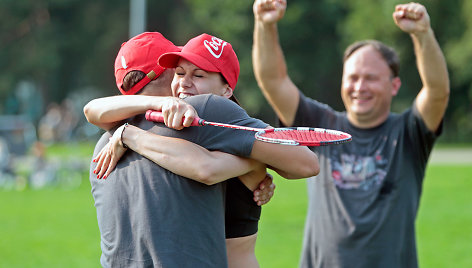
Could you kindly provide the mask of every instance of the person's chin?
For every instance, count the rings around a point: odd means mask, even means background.
[[[370,107],[356,105],[351,107],[351,112],[357,116],[357,117],[362,116],[367,114],[371,111]]]

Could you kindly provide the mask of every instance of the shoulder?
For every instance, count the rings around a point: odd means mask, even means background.
[[[334,123],[341,118],[345,117],[345,113],[335,111],[332,107],[327,104],[323,103],[306,96],[300,91],[300,98],[298,108],[296,113],[295,120],[293,125],[298,126],[310,126],[327,127]]]
[[[234,102],[224,97],[211,94],[203,94],[186,98],[185,100],[195,108],[200,117],[206,120],[213,121],[227,122],[232,121],[238,118],[242,119],[250,117],[249,116],[244,109]]]
[[[202,95],[197,95],[185,98],[185,101],[193,106],[197,109],[198,108],[204,108],[208,106],[228,107],[232,107],[236,106],[239,107],[237,104],[230,100],[224,97],[216,95],[210,94],[200,94]]]

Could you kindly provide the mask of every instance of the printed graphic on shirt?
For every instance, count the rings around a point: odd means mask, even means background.
[[[346,189],[359,189],[367,191],[376,185],[381,185],[385,178],[388,160],[381,153],[385,151],[379,148],[373,155],[363,156],[352,154],[343,153],[336,150],[331,155],[332,176],[335,183],[339,188]],[[385,146],[386,142],[379,147],[383,148]]]

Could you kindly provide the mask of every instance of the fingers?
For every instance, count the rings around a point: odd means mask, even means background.
[[[196,117],[198,117],[197,113],[193,107],[191,105],[186,112],[184,114],[184,121],[183,123],[184,127],[188,127],[192,125],[192,123]]]
[[[270,189],[271,190],[260,191],[262,190],[256,190],[254,193],[254,200],[257,204],[257,205],[261,206],[266,204],[270,201],[274,194],[275,184],[274,186],[270,186]],[[268,189],[269,189],[269,188],[265,188]]]
[[[127,149],[121,146],[118,139],[111,139],[99,153],[94,159],[93,162],[97,162],[97,165],[93,173],[97,175],[97,179],[102,179],[100,178],[106,179],[116,166],[118,162],[125,153]]]
[[[266,23],[274,23],[280,20],[284,16],[286,8],[286,0],[256,0],[253,6],[253,10],[256,20]]]
[[[102,163],[101,161],[100,169],[98,170],[97,179],[102,179],[100,178],[106,179],[106,177],[104,177],[105,172],[107,171],[107,167],[109,166],[111,160],[111,156],[110,153],[107,153],[103,159]]]
[[[285,8],[286,4],[286,0],[259,0],[261,1],[256,1],[256,3],[260,9],[264,10],[262,11],[269,10]]]
[[[106,146],[101,150],[100,154],[95,171],[96,171],[95,174],[97,174],[97,179],[101,179],[106,171],[106,167],[107,167],[111,157],[110,154],[110,150],[111,144],[109,141]]]
[[[395,17],[398,19],[404,19],[417,20],[421,19],[424,15],[425,11],[425,9],[422,5],[415,3],[411,3],[409,4],[397,5],[395,9]]]
[[[105,171],[105,168],[103,168],[107,165],[106,163],[110,160],[107,160],[108,156],[108,154],[109,142],[100,152],[98,156],[97,157],[97,165],[94,171],[94,174],[97,174],[97,179],[100,179]]]
[[[180,130],[191,125],[195,117],[198,116],[194,108],[183,100],[176,98],[172,98],[162,106],[162,113],[164,117],[164,122],[167,127],[175,129]]]
[[[271,175],[267,173],[265,179],[260,183],[258,188],[254,192],[254,201],[260,206],[265,204],[269,202],[272,197],[273,197],[275,188],[276,187],[274,183],[273,184],[273,179]]]
[[[107,146],[103,147],[97,155],[92,161],[94,162],[98,162],[98,161],[100,157],[106,149]]]
[[[267,173],[266,172],[266,177],[264,179],[260,184],[260,187],[258,187],[262,190],[266,188],[267,187],[268,187],[273,184],[273,178],[271,174]]]
[[[276,0],[274,4],[275,8],[279,10],[284,9],[286,9],[286,4],[287,6],[286,0]]]
[[[414,34],[422,34],[427,33],[430,28],[430,19],[425,7],[423,5],[416,3],[408,3],[410,4],[397,5],[393,14],[393,18],[397,26],[403,31],[407,33]]]
[[[183,129],[183,127],[182,120],[183,116],[182,112],[176,111],[172,112],[167,113],[167,115],[164,115],[165,120],[164,121],[167,127],[179,130]]]
[[[113,157],[112,156],[110,163],[109,161],[108,167],[104,175],[103,179],[106,179],[109,175],[114,169],[116,166],[119,159],[117,159]]]

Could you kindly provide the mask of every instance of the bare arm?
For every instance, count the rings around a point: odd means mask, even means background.
[[[179,175],[210,185],[247,173],[257,168],[258,175],[258,179],[251,182],[256,185],[265,177],[265,165],[263,166],[255,160],[247,159],[216,151],[210,151],[194,143],[181,139],[156,135],[133,126],[128,126],[122,134],[122,140],[129,148],[151,160],[161,166]]]
[[[118,125],[124,120],[136,115],[145,113],[148,109],[161,110],[166,112],[178,109],[179,111],[183,111],[175,117],[175,120],[182,120],[183,116],[189,121],[184,123],[185,126],[190,125],[191,121],[196,114],[194,108],[181,99],[173,97],[138,95],[120,95],[95,99],[84,106],[84,114],[89,122],[105,130],[109,130]],[[169,119],[166,120],[174,120],[174,118]],[[175,124],[180,124],[180,122],[176,122]]]
[[[443,54],[438,44],[433,31],[430,25],[430,18],[424,6],[416,3],[401,5],[397,5],[393,17],[395,22],[400,29],[410,34],[412,39],[416,56],[417,65],[423,86],[416,99],[416,106],[426,125],[432,132],[437,130],[444,115],[448,102],[450,90],[449,83],[449,79],[446,62]]]
[[[272,181],[272,176],[266,173],[266,165],[255,160],[238,157],[233,155],[215,151],[211,152],[200,146],[186,140],[155,135],[135,127],[128,127],[127,131],[130,132],[136,131],[136,133],[123,134],[124,126],[120,126],[116,131],[108,143],[93,160],[97,165],[94,171],[97,175],[97,179],[102,178],[106,179],[116,165],[127,149],[123,147],[122,140],[129,143],[131,149],[139,150],[149,159],[159,165],[177,174],[209,185],[214,184],[233,177],[238,177],[248,189],[254,191],[254,200],[258,205],[262,205],[268,202],[272,197],[274,192],[275,186]],[[143,146],[141,143],[150,142],[156,146]],[[139,135],[154,135],[142,140]]]
[[[304,146],[295,146],[272,144],[256,140],[250,157],[266,164],[269,166],[282,176],[288,179],[294,179],[305,178],[318,175],[319,171],[319,164],[317,155],[306,147]]]
[[[286,7],[286,0],[272,0],[268,1],[260,0],[256,0],[253,6],[253,10],[255,19],[254,28],[254,41],[252,53],[253,57],[253,66],[256,79],[264,95],[282,122],[287,126],[291,126],[294,121],[299,99],[299,93],[298,89],[288,76],[286,64],[282,49],[280,45],[277,27],[277,23],[284,15]]]

